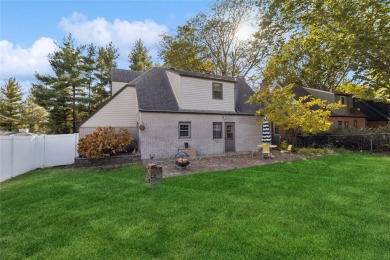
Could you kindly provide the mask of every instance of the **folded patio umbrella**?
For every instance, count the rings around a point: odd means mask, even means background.
[[[265,143],[270,143],[271,141],[271,134],[269,125],[268,121],[266,117],[265,116],[263,121],[262,128],[262,142]]]

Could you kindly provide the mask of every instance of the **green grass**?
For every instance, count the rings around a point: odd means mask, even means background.
[[[31,172],[6,182],[0,185],[1,213],[0,259],[149,259],[153,258],[168,259],[333,259],[390,259],[390,157],[355,154],[345,154],[321,158],[235,170],[199,174],[170,178],[159,184],[152,185],[144,183],[145,169],[139,166],[106,170],[80,170],[68,168],[50,168]]]

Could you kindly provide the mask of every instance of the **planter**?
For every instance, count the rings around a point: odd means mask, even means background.
[[[105,166],[110,165],[124,165],[141,163],[141,155],[116,155],[118,156],[113,156],[101,158],[87,159],[89,158],[75,158],[74,166],[85,167]]]

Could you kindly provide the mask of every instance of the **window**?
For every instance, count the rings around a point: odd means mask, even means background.
[[[338,121],[338,127],[341,128],[343,123],[342,121]]]
[[[353,122],[354,128],[357,128],[358,127],[357,122],[357,120],[353,120],[355,121]]]
[[[191,122],[179,122],[179,139],[183,139],[190,138],[191,136]]]
[[[234,139],[233,130],[233,125],[229,124],[230,125],[226,125],[226,139],[228,140],[232,140]]]
[[[341,104],[345,104],[345,97],[343,96],[340,97]]]
[[[222,123],[214,122],[213,125],[213,139],[222,139]]]
[[[344,128],[347,129],[348,129],[348,121],[345,121],[344,124]]]
[[[213,82],[212,85],[212,98],[215,99],[221,99],[222,101],[223,97],[223,93],[222,88],[223,90],[223,84],[221,83],[217,83]]]

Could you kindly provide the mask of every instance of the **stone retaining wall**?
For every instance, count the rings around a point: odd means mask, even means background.
[[[117,155],[119,156],[114,156],[95,159],[81,158],[75,158],[75,160],[74,165],[80,167],[91,167],[100,166],[115,165],[119,165],[132,164],[141,163],[141,155]]]

